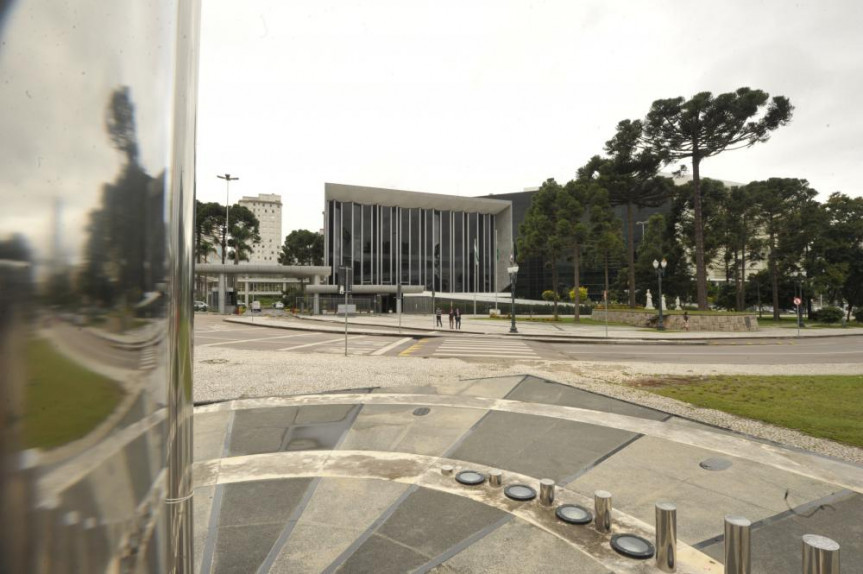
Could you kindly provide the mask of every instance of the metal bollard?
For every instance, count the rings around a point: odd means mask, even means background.
[[[751,574],[751,553],[750,549],[751,541],[751,522],[743,516],[726,516],[724,525],[725,567],[725,574]]]
[[[489,482],[490,486],[495,487],[500,487],[502,484],[502,472],[499,470],[493,470],[489,472]]]
[[[802,537],[803,547],[803,574],[840,574],[840,545],[832,539],[819,535],[807,534]]]
[[[452,475],[454,470],[454,467],[450,465],[443,465],[441,468],[441,473],[444,475]]]
[[[595,526],[597,531],[603,533],[607,533],[611,531],[612,494],[603,490],[598,490],[594,492],[595,514]]]
[[[676,560],[676,539],[677,533],[676,506],[669,502],[657,502],[655,505],[655,532],[656,560],[658,568],[664,572],[674,572]]]
[[[553,504],[555,497],[555,481],[551,479],[540,479],[540,503],[545,506],[549,506]]]

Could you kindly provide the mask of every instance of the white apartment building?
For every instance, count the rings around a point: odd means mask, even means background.
[[[260,223],[260,229],[261,243],[254,246],[248,262],[240,262],[251,264],[264,264],[273,265],[278,264],[278,259],[283,241],[282,230],[282,207],[281,196],[277,194],[260,194],[256,197],[244,197],[238,201],[238,204],[247,208],[257,217]]]

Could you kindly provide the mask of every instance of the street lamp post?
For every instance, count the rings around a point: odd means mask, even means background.
[[[515,289],[517,274],[519,269],[518,265],[513,263],[507,270],[509,272],[511,281],[511,326],[509,332],[511,334],[516,334],[518,333],[516,325],[515,310]]]
[[[660,262],[654,259],[653,266],[656,271],[658,279],[658,330],[664,330],[662,297],[662,279],[667,265],[667,261],[664,257]]]
[[[239,177],[233,177],[227,173],[224,175],[217,175],[218,178],[226,181],[226,222],[223,230],[222,245],[222,264],[225,264],[226,258],[226,246],[227,234],[229,226],[229,186],[231,181],[237,181]]]

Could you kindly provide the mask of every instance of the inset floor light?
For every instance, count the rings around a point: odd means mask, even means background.
[[[583,507],[578,505],[570,504],[565,504],[557,507],[555,514],[561,520],[570,524],[587,524],[591,522],[593,518],[592,513]]]
[[[466,470],[458,473],[456,477],[457,482],[466,485],[478,485],[484,483],[486,478],[484,474],[473,470]]]
[[[512,500],[521,501],[526,501],[534,499],[536,496],[536,491],[530,486],[519,484],[507,486],[504,490],[505,495]]]
[[[629,557],[640,559],[646,559],[654,556],[654,546],[647,540],[634,534],[618,534],[611,537],[611,547],[619,553]]]

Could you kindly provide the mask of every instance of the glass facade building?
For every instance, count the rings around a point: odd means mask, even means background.
[[[353,270],[352,285],[371,286],[373,291],[390,292],[398,285],[422,286],[423,290],[447,293],[491,292],[504,289],[509,283],[505,268],[508,263],[512,233],[510,202],[492,199],[472,198],[332,184],[326,184],[325,235],[325,264],[333,269],[329,284],[341,285],[346,268]]]

